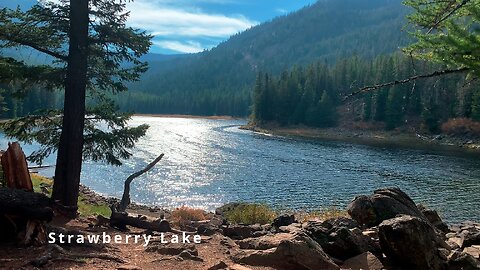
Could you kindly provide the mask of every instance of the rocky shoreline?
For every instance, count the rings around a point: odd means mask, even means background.
[[[184,244],[174,244],[162,245],[155,243],[145,250],[161,256],[168,256],[168,260],[189,261],[199,269],[215,270],[220,269],[312,269],[432,269],[436,270],[451,269],[480,269],[480,223],[469,221],[450,226],[444,223],[436,211],[416,204],[410,197],[398,188],[377,189],[372,195],[357,196],[347,207],[349,217],[337,217],[324,220],[316,219],[298,221],[294,215],[280,215],[270,224],[260,225],[230,224],[225,217],[225,213],[237,207],[236,203],[228,204],[219,208],[213,213],[208,213],[208,220],[191,222],[188,227],[207,241],[203,244],[207,249],[213,249],[217,245],[224,250],[223,258],[207,265],[199,252],[203,245]],[[161,212],[161,217],[168,220],[170,211],[141,205],[133,205],[133,209],[142,210],[153,213]],[[93,197],[92,202],[99,201],[111,203],[115,199],[105,198],[87,189],[83,189],[82,193]]]
[[[326,128],[312,128],[303,126],[283,127],[276,125],[263,125],[261,126],[250,124],[240,127],[240,129],[253,131],[258,133],[297,138],[323,140],[340,141],[352,143],[376,146],[388,146],[430,150],[434,149],[442,151],[459,152],[469,154],[480,155],[480,140],[443,135],[422,134],[411,131],[387,131],[376,129],[364,129],[344,127]]]

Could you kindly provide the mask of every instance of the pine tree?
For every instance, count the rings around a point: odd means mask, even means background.
[[[26,47],[51,57],[51,64],[32,66],[13,59],[2,57],[0,63],[7,63],[11,71],[1,81],[18,81],[28,85],[41,84],[51,89],[64,90],[64,105],[63,110],[50,109],[35,115],[31,115],[13,120],[4,125],[4,130],[7,135],[25,142],[36,141],[42,145],[41,149],[32,154],[29,159],[40,163],[47,156],[57,150],[57,159],[52,198],[69,216],[76,215],[82,157],[103,161],[120,166],[120,159],[131,157],[129,150],[140,137],[144,135],[148,126],[128,127],[127,123],[131,115],[117,112],[117,108],[108,97],[107,93],[117,93],[126,90],[125,82],[137,80],[142,72],[146,71],[147,65],[137,58],[149,51],[151,37],[140,31],[124,25],[129,14],[125,10],[125,1],[90,0],[62,0],[57,2],[43,1],[36,4],[27,11],[4,9],[0,10],[0,48],[19,47]],[[106,131],[98,129],[99,123],[104,123],[110,128]],[[93,99],[87,103],[87,94]]]

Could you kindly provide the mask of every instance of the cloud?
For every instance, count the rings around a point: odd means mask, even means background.
[[[188,1],[190,4],[183,0],[176,1],[168,0],[158,0],[154,1],[140,0],[128,3],[127,9],[131,11],[128,24],[133,27],[142,29],[159,38],[172,40],[176,41],[158,41],[154,42],[155,45],[170,49],[175,48],[182,50],[175,50],[188,52],[201,51],[205,48],[200,42],[191,43],[192,39],[197,39],[197,40],[210,38],[223,39],[254,26],[258,22],[250,20],[242,15],[235,15],[213,14],[207,13],[199,9],[194,6],[195,2],[224,3],[232,3],[232,0],[200,0]]]
[[[205,49],[203,45],[198,42],[192,41],[188,41],[184,42],[168,40],[163,40],[165,41],[153,41],[153,44],[160,47],[170,50],[182,53],[196,53],[201,52]]]

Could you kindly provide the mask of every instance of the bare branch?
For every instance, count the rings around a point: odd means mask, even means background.
[[[352,97],[362,93],[365,93],[376,90],[386,87],[404,84],[421,79],[422,79],[441,76],[449,74],[458,73],[462,73],[470,70],[466,67],[460,67],[462,68],[454,69],[449,69],[440,71],[436,71],[432,73],[428,74],[418,75],[405,79],[401,80],[397,80],[386,83],[373,85],[371,86],[367,86],[359,89],[344,97],[344,101]]]
[[[471,1],[469,0],[463,0],[461,3],[456,6],[444,16],[437,21],[427,32],[428,35],[444,21],[448,19],[451,16],[457,11]]]
[[[163,158],[164,154],[162,152],[162,154],[149,164],[143,169],[134,173],[128,177],[125,181],[124,188],[124,192],[120,203],[117,208],[118,212],[125,212],[127,207],[130,203],[130,194],[129,196],[130,190],[130,185],[133,180],[138,177],[145,173],[151,169]]]

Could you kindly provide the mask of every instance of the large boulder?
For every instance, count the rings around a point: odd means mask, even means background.
[[[363,253],[370,249],[369,248],[368,237],[362,234],[362,231],[352,225],[356,222],[345,218],[339,218],[337,219],[333,219],[323,222],[318,222],[314,221],[308,222],[303,226],[303,230],[313,239],[318,242],[324,251],[329,255],[337,259],[344,260]]]
[[[348,205],[347,210],[350,216],[360,224],[369,227],[375,226],[379,224],[383,221],[397,216],[402,214],[417,217],[426,221],[427,219],[424,214],[418,209],[416,205],[410,197],[398,188],[387,188],[375,190],[373,195],[369,196],[358,196]]]
[[[340,269],[325,253],[320,245],[309,237],[304,234],[290,234],[289,236],[279,241],[277,246],[269,249],[261,250],[241,250],[236,254],[231,257],[234,262],[255,266],[262,266],[273,267],[276,269],[300,269],[315,270],[320,269],[327,270]],[[286,236],[283,234],[282,238]],[[268,236],[262,236],[265,238]]]
[[[417,217],[404,215],[399,217],[383,221],[379,227],[379,235],[381,248],[386,256],[396,265],[402,266],[406,269],[429,269],[433,270],[446,269],[446,262],[439,253],[439,249],[443,248],[446,244],[441,244],[442,240],[438,238],[435,231],[431,225],[426,221]]]

